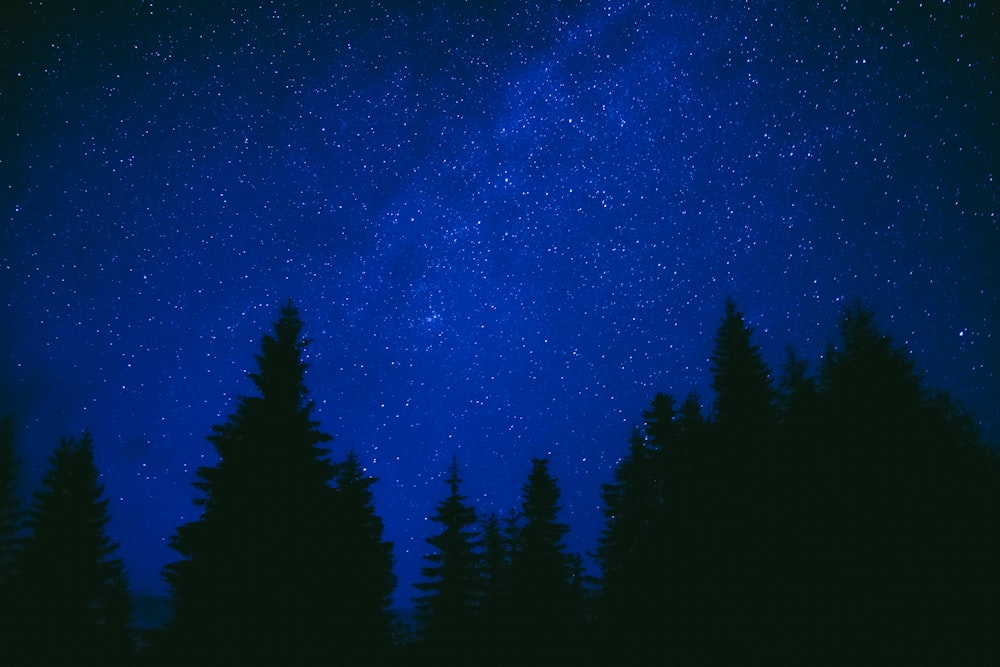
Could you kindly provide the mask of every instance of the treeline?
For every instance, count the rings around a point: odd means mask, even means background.
[[[62,441],[27,512],[16,497],[12,423],[0,426],[0,658],[2,664],[626,664],[849,663],[1000,664],[996,634],[1000,610],[1000,476],[997,455],[983,443],[972,418],[945,395],[926,389],[908,354],[875,327],[872,313],[857,304],[843,312],[838,344],[831,344],[813,370],[791,351],[777,375],[765,363],[742,315],[729,300],[716,335],[710,368],[714,401],[707,412],[698,397],[656,394],[601,496],[606,522],[594,555],[601,575],[584,577],[581,555],[567,552],[559,486],[545,459],[533,459],[520,506],[505,516],[480,515],[462,492],[461,467],[453,460],[431,519],[435,524],[420,582],[415,636],[394,619],[388,606],[394,588],[393,555],[373,503],[372,484],[353,452],[332,461],[304,384],[302,321],[290,301],[263,342],[252,378],[259,395],[240,399],[234,413],[209,436],[220,462],[197,470],[199,518],[178,528],[170,540],[180,558],[165,568],[175,615],[163,630],[139,636],[131,628],[131,605],[124,570],[106,530],[108,516],[88,434]]]

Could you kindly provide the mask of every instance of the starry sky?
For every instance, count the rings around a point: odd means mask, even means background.
[[[1000,320],[998,11],[991,2],[562,1],[254,2],[64,2],[5,0],[0,40],[0,411],[15,417],[25,496],[36,485],[59,438],[91,429],[118,540],[136,592],[163,593],[161,566],[177,557],[166,544],[176,525],[196,518],[194,471],[217,460],[205,437],[253,388],[245,374],[281,304],[294,297],[310,335],[308,385],[336,459],[353,447],[377,483],[376,503],[396,552],[400,604],[407,604],[434,526],[426,518],[447,491],[443,478],[453,453],[463,468],[464,490],[483,513],[515,506],[532,457],[547,456],[560,483],[572,550],[591,551],[602,524],[599,493],[654,393],[698,391],[710,409],[709,354],[727,295],[735,298],[772,368],[780,368],[788,344],[816,364],[847,303],[860,296],[898,343],[907,345],[930,386],[948,390],[977,415],[989,442],[1000,442],[997,324]]]

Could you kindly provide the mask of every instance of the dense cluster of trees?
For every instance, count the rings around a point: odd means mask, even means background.
[[[691,395],[678,409],[672,396],[658,395],[645,415],[645,429],[634,436],[629,453],[603,491],[607,525],[597,552],[604,575],[599,612],[609,647],[628,646],[633,655],[667,655],[684,664],[756,661],[797,663],[974,664],[997,659],[996,628],[1000,598],[1000,477],[996,454],[982,443],[973,420],[944,395],[926,390],[908,354],[875,328],[872,313],[857,305],[844,312],[838,346],[829,346],[814,375],[791,351],[776,385],[735,305],[730,301],[718,331],[711,369],[715,400],[713,413],[705,417]]]
[[[50,465],[27,516],[23,532],[21,524],[22,513],[14,486],[13,428],[8,418],[0,427],[0,564],[0,656],[6,664],[123,664],[131,658],[135,648],[131,627],[131,602],[122,562],[114,556],[118,546],[110,540],[105,530],[109,517],[94,461],[92,437],[85,431],[81,437],[64,439],[51,456]]]
[[[972,419],[945,395],[926,389],[908,354],[875,328],[872,314],[858,305],[845,310],[838,345],[830,345],[814,372],[791,351],[777,380],[766,364],[740,311],[729,301],[717,333],[710,365],[714,402],[706,413],[697,397],[656,394],[601,496],[606,522],[594,554],[601,576],[585,578],[580,557],[565,548],[566,525],[560,521],[560,489],[544,458],[532,460],[519,507],[507,516],[480,515],[462,492],[461,469],[454,458],[433,515],[414,637],[396,628],[388,605],[395,586],[392,551],[373,503],[372,484],[353,452],[331,461],[304,382],[302,322],[291,302],[283,308],[271,334],[264,336],[253,380],[259,395],[240,399],[234,413],[209,435],[220,461],[197,471],[199,518],[178,528],[170,543],[181,557],[165,569],[175,615],[164,629],[139,641],[131,629],[131,606],[124,570],[106,530],[107,506],[95,467],[90,434],[62,441],[27,513],[17,499],[12,422],[0,421],[0,644],[5,664],[118,664],[138,660],[159,664],[410,664],[567,664],[598,661],[616,665],[671,660],[676,664],[982,662],[997,660],[996,625],[1000,617],[1000,470],[996,453],[983,443]]]

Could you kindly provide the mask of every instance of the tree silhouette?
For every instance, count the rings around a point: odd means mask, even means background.
[[[613,482],[602,485],[603,511],[606,523],[598,544],[596,556],[603,572],[601,615],[605,620],[606,640],[613,645],[629,645],[637,654],[648,640],[654,627],[662,622],[663,592],[662,579],[663,553],[662,534],[663,530],[662,479],[659,474],[659,459],[650,440],[636,428],[630,437],[628,454],[615,469]],[[669,397],[658,395],[660,406]]]
[[[511,592],[511,559],[518,532],[516,511],[503,520],[496,513],[486,516],[481,522],[481,559],[479,567],[481,576],[481,595],[479,605],[479,630],[480,640],[479,661],[502,665],[510,650],[511,639],[514,634]]]
[[[498,608],[501,600],[508,597],[509,587],[510,546],[500,518],[495,513],[487,516],[481,521],[481,539],[482,547],[480,568],[482,581],[481,605],[484,611]]]
[[[715,393],[715,421],[728,434],[760,431],[769,427],[773,418],[773,404],[774,400],[769,371],[760,354],[759,347],[751,343],[752,331],[745,323],[743,314],[737,310],[735,302],[731,298],[726,301],[724,316],[718,328],[711,360],[712,387]]]
[[[435,551],[425,556],[430,565],[422,568],[421,572],[425,580],[416,584],[417,588],[426,593],[416,601],[421,617],[423,634],[433,652],[439,655],[441,659],[463,662],[467,661],[471,641],[479,622],[481,584],[477,543],[475,510],[466,501],[466,497],[459,492],[461,481],[457,461],[454,456],[445,481],[449,490],[448,496],[438,504],[435,514],[430,517],[431,521],[441,525],[441,531],[426,540]]]
[[[691,392],[678,410],[671,395],[657,394],[643,414],[644,430],[633,430],[628,453],[614,471],[614,482],[602,486],[606,521],[596,555],[603,572],[600,616],[608,662],[642,662],[663,658],[668,649],[680,654],[681,642],[691,637],[699,609],[708,606],[705,589],[706,535],[714,535],[718,521],[717,495],[707,483],[717,475],[717,453],[709,448],[708,425],[703,418],[696,393]],[[663,628],[674,628],[669,643],[665,643]]]
[[[873,313],[858,302],[845,310],[840,329],[840,346],[828,348],[820,374],[821,412],[815,423],[822,458],[812,478],[817,489],[813,508],[820,530],[813,534],[819,568],[826,574],[812,585],[823,605],[826,626],[866,654],[936,662],[952,660],[956,650],[982,654],[991,644],[988,618],[997,618],[998,578],[995,565],[998,555],[998,481],[995,456],[982,445],[977,431],[967,416],[945,396],[927,391],[911,357],[876,327]]]
[[[110,540],[106,532],[109,515],[94,462],[92,438],[87,431],[79,438],[63,439],[53,454],[41,488],[35,495],[28,519],[29,536],[25,540],[21,554],[16,599],[19,614],[16,658],[27,664],[121,664],[129,658],[132,650],[130,598],[122,562],[113,556],[119,546]]]
[[[10,648],[16,639],[16,629],[18,622],[19,611],[14,598],[15,591],[14,586],[19,550],[19,541],[23,515],[21,501],[17,494],[17,464],[14,448],[14,434],[13,421],[9,416],[0,420],[0,646],[8,649],[0,648],[0,656],[11,654]]]
[[[344,540],[339,522],[342,506],[330,485],[336,473],[320,444],[331,440],[312,419],[313,403],[307,397],[304,375],[307,366],[302,357],[308,341],[300,337],[303,325],[291,300],[281,310],[272,335],[264,335],[255,373],[249,374],[260,396],[239,398],[235,412],[208,437],[221,457],[217,465],[199,468],[195,486],[205,494],[195,501],[203,509],[200,518],[178,528],[170,544],[184,559],[168,565],[165,571],[176,613],[168,629],[169,644],[183,659],[205,662],[221,661],[312,662],[335,653],[327,638],[338,617],[334,612],[335,602],[344,596],[341,573],[334,571],[342,552],[356,547]]]
[[[0,605],[6,606],[7,596],[3,594],[13,578],[18,548],[18,540],[23,514],[20,500],[17,494],[17,462],[15,457],[13,420],[9,417],[0,419],[0,600]]]
[[[348,658],[361,664],[375,662],[390,640],[392,619],[389,607],[396,580],[393,571],[393,545],[383,539],[383,522],[376,513],[371,487],[377,480],[365,474],[353,449],[343,460],[335,465],[335,537],[339,547],[330,565],[336,575],[337,595],[328,601],[334,611],[334,625],[326,628],[327,640],[336,644],[338,659]]]
[[[562,541],[569,528],[558,520],[560,491],[555,478],[548,473],[548,459],[532,459],[532,468],[522,492],[522,525],[512,554],[511,569],[513,623],[524,650],[530,653],[523,658],[538,660],[565,658],[572,645],[579,620],[579,601],[573,597],[572,563]]]

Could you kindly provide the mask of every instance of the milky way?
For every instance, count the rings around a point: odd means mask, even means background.
[[[573,550],[591,550],[601,525],[599,492],[654,392],[698,393],[710,409],[708,358],[726,296],[735,297],[773,369],[779,369],[788,344],[815,363],[835,334],[840,311],[856,297],[874,307],[881,325],[912,351],[930,386],[949,390],[978,416],[989,441],[997,442],[1000,229],[998,210],[998,10],[983,2],[652,2],[467,3],[393,2],[359,10],[354,3],[262,2],[257,7],[171,8],[171,3],[20,3],[2,25],[2,228],[0,232],[0,410],[15,416],[27,495],[59,438],[90,427],[133,589],[161,593],[160,568],[176,556],[165,544],[175,525],[195,517],[193,471],[216,459],[205,437],[253,387],[246,377],[262,335],[287,297],[296,299],[312,339],[307,380],[336,459],[352,447],[375,476],[378,507],[395,547],[404,605],[433,528],[425,518],[446,491],[442,478],[455,452],[478,510],[505,512],[516,504],[533,456],[550,456],[561,485]]]

